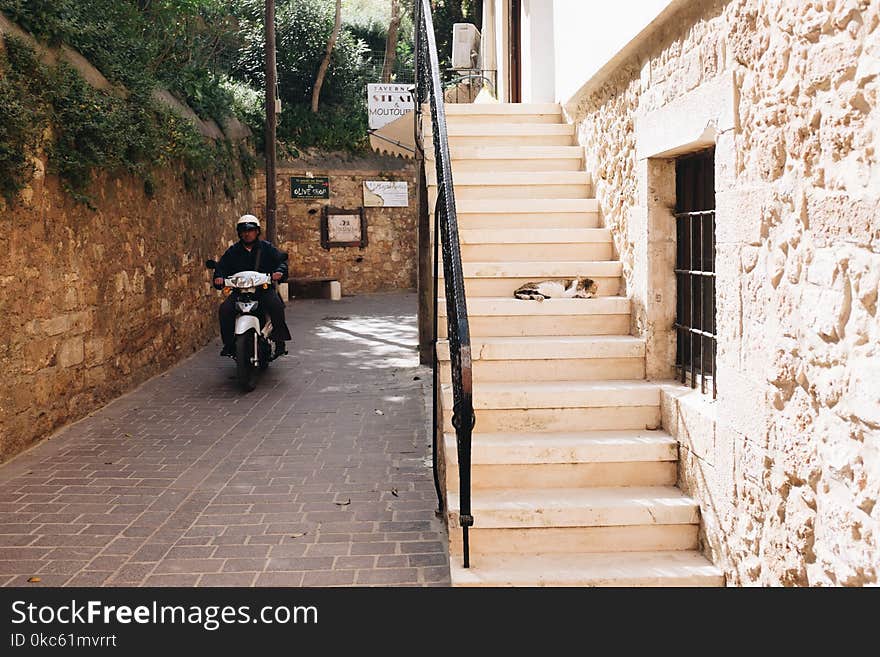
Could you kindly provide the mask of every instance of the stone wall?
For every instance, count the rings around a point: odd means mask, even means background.
[[[249,191],[242,191],[237,199],[228,199],[222,191],[185,191],[179,180],[169,175],[158,175],[155,197],[147,199],[141,179],[100,177],[90,189],[96,211],[75,202],[60,189],[57,179],[43,174],[43,163],[38,161],[37,175],[17,206],[5,207],[0,200],[0,248],[4,256],[0,265],[0,363],[4,364],[0,389],[0,461],[8,458],[61,425],[76,420],[190,354],[218,333],[216,316],[219,294],[210,286],[210,273],[202,266],[205,259],[218,256],[234,236],[234,219],[252,203]]]
[[[634,332],[649,340],[649,372],[658,379],[671,376],[675,281],[670,266],[674,256],[674,156],[711,145],[716,147],[718,396],[715,402],[677,384],[665,387],[663,423],[681,442],[681,483],[701,502],[705,548],[733,584],[796,585],[858,585],[878,582],[880,549],[880,317],[877,312],[880,277],[880,108],[880,3],[867,0],[697,0],[629,47],[629,57],[613,71],[601,73],[565,108],[578,127],[606,224],[613,229],[634,309]]]
[[[276,192],[277,196],[277,245],[288,252],[291,277],[335,277],[340,281],[343,294],[352,294],[415,288],[417,271],[417,225],[415,171],[413,161],[392,157],[377,156],[353,161],[339,161],[288,163],[278,167]],[[363,247],[334,247],[328,250],[321,246],[321,219],[323,206],[351,209],[363,207],[363,180],[402,180],[408,183],[409,208],[390,208],[370,207],[364,209],[367,227],[367,245]],[[291,198],[289,177],[310,175],[330,177],[330,198],[326,200],[304,200]],[[252,211],[261,218],[265,216],[265,179],[261,178],[255,183],[256,197]]]

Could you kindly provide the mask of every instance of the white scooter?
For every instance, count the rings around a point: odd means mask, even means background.
[[[273,285],[270,275],[254,271],[242,271],[224,279],[224,294],[231,294],[237,313],[235,321],[235,351],[233,357],[236,363],[238,381],[243,390],[251,391],[255,388],[258,370],[265,370],[274,358],[271,339],[273,325],[267,314],[260,310],[257,289],[267,290]],[[216,261],[206,260],[206,267],[210,269],[216,268]]]

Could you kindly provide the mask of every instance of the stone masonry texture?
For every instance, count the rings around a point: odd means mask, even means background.
[[[629,287],[633,286],[634,243],[626,236],[640,198],[651,192],[637,174],[637,120],[725,73],[734,83],[734,130],[719,135],[716,142],[718,399],[710,404],[713,423],[705,450],[682,449],[681,481],[700,501],[706,523],[706,548],[732,584],[795,585],[877,585],[880,564],[880,335],[877,288],[880,281],[880,108],[880,3],[872,0],[705,0],[687,4],[600,84],[568,106],[585,149],[605,221],[613,230]],[[635,333],[645,335],[645,298],[634,303]]]
[[[418,239],[416,208],[414,162],[392,157],[373,156],[353,162],[294,164],[279,166],[276,181],[278,246],[289,253],[291,277],[334,277],[340,281],[343,294],[416,289]],[[363,181],[388,180],[405,181],[408,185],[409,207],[397,208],[368,207],[364,209],[366,220],[368,241],[365,247],[334,247],[328,250],[321,247],[320,230],[323,206],[357,210],[363,206]],[[291,198],[289,181],[291,176],[305,176],[310,174],[330,177],[330,198],[326,200],[307,200]],[[253,185],[257,192],[255,211],[262,218],[265,195],[264,176]]]
[[[415,293],[347,297],[339,301],[297,300],[287,305],[287,317],[294,339],[289,345],[290,355],[273,362],[250,394],[238,390],[232,360],[219,358],[219,338],[180,363],[0,467],[0,586],[449,586],[446,527],[435,513],[437,505],[430,460],[430,370],[419,365]]]
[[[16,205],[0,208],[0,248],[4,255],[0,269],[0,330],[4,337],[0,345],[3,381],[0,385],[0,460],[6,459],[62,425],[83,416],[203,346],[216,327],[215,295],[203,260],[218,256],[234,236],[234,221],[252,202],[246,186],[231,197],[207,187],[187,191],[176,176],[158,174],[155,196],[146,197],[141,179],[98,177],[89,190],[95,210],[74,201],[60,187],[56,177],[44,174],[44,162],[36,160],[37,173],[31,186],[25,189]]]

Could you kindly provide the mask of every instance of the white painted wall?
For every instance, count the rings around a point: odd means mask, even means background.
[[[554,64],[553,68],[555,95],[555,100],[564,103],[610,59],[650,23],[672,2],[665,0],[531,0],[553,5]]]
[[[522,7],[522,61],[522,100],[526,103],[554,102],[555,97],[554,55],[555,51],[554,40],[554,0],[523,0]]]
[[[610,59],[652,22],[671,4],[671,0],[522,0],[523,102],[565,102]],[[508,99],[507,81],[508,17],[508,0],[484,0],[483,58],[485,68],[497,68],[498,98],[503,101]]]

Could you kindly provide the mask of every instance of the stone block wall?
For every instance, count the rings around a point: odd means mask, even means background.
[[[678,12],[639,40],[617,68],[594,79],[566,107],[586,151],[605,222],[613,231],[634,306],[633,331],[649,340],[649,372],[658,379],[672,374],[671,322],[674,312],[673,252],[674,157],[715,145],[718,395],[715,402],[679,385],[666,386],[663,408],[664,425],[681,443],[681,483],[701,502],[704,547],[732,584],[795,585],[876,585],[880,568],[880,378],[880,167],[877,146],[880,141],[880,4],[872,0],[699,0],[681,4]]]
[[[3,366],[0,388],[0,460],[5,460],[62,425],[74,421],[179,361],[218,334],[216,312],[220,294],[210,286],[210,273],[202,266],[205,259],[218,256],[234,236],[234,219],[253,202],[247,189],[231,200],[221,191],[188,192],[174,176],[158,175],[155,197],[147,199],[141,179],[100,177],[91,188],[95,212],[71,200],[54,177],[44,175],[42,162],[37,161],[37,174],[31,186],[25,189],[19,205],[0,207],[0,249],[4,255],[0,267],[0,362]]]
[[[290,164],[278,167],[277,186],[276,245],[288,252],[291,277],[335,277],[340,281],[343,295],[416,288],[418,233],[415,179],[415,167],[412,161],[399,158],[377,156],[352,163],[330,161],[329,166],[318,163]],[[328,250],[321,246],[321,219],[324,206],[351,209],[363,207],[363,180],[393,180],[406,181],[408,185],[409,207],[390,208],[374,207],[364,208],[368,238],[366,247],[334,247]],[[330,198],[326,200],[306,200],[290,198],[290,177],[310,175],[330,177]],[[265,215],[265,180],[262,176],[254,185],[256,194],[253,212],[262,219]]]

